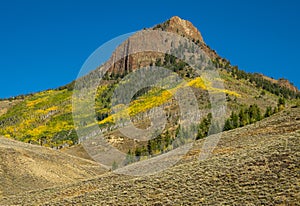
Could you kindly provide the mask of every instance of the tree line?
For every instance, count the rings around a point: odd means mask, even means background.
[[[286,103],[284,98],[279,98],[277,105],[273,108],[270,106],[267,107],[265,113],[262,113],[260,108],[255,104],[251,105],[246,108],[242,108],[237,112],[232,111],[230,116],[226,120],[223,129],[216,123],[212,121],[212,114],[210,113],[205,117],[201,121],[194,129],[197,133],[196,140],[204,138],[209,135],[217,133],[222,131],[226,131],[245,126],[254,123],[270,116],[284,109]],[[185,143],[184,137],[192,135],[188,133],[189,131],[182,129],[179,125],[176,129],[174,134],[173,134],[167,130],[164,133],[157,135],[157,137],[148,141],[146,146],[138,147],[134,149],[130,149],[127,154],[125,162],[125,165],[138,161],[140,161],[143,156],[147,158],[164,153],[176,148]]]
[[[226,59],[216,58],[216,59],[212,61],[212,62],[216,68],[220,68],[224,69],[230,73],[233,77],[239,80],[239,79],[243,79],[247,80],[255,86],[256,88],[263,89],[269,92],[278,96],[281,96],[287,99],[293,99],[300,98],[300,93],[295,91],[293,91],[288,88],[272,82],[271,81],[266,79],[261,75],[257,73],[249,73],[239,69],[238,66],[231,66],[230,62]]]
[[[224,129],[222,130],[226,131],[240,127],[257,122],[264,118],[269,117],[274,114],[284,109],[285,105],[285,100],[284,98],[280,98],[279,97],[277,106],[273,108],[270,106],[267,107],[265,112],[262,116],[260,109],[256,104],[248,106],[250,107],[245,109],[241,108],[237,113],[233,111],[232,112],[230,116],[225,122]]]

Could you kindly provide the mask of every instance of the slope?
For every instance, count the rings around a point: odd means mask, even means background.
[[[29,205],[34,204],[72,205],[76,204],[87,205],[93,204],[120,205],[172,205],[176,204],[181,205],[199,204],[203,205],[230,204],[244,205],[249,204],[259,205],[263,204],[280,205],[299,205],[300,178],[299,174],[300,164],[300,107],[288,109],[255,124],[223,133],[221,140],[210,158],[199,162],[197,158],[204,140],[198,140],[188,155],[177,165],[157,174],[138,178],[110,173],[97,178],[65,186],[49,189],[33,191],[7,197],[0,202],[2,204],[22,204]]]
[[[70,183],[100,175],[106,171],[104,167],[97,163],[62,153],[49,148],[28,144],[0,137],[0,195],[10,195],[34,189],[40,189]]]

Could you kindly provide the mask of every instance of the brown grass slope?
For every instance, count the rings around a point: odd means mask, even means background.
[[[6,100],[0,100],[0,116],[4,114],[12,107],[18,103],[22,101],[23,100],[18,100],[19,99],[15,100],[10,100],[12,101]]]
[[[255,124],[223,133],[221,140],[210,158],[203,161],[197,159],[204,140],[197,141],[193,148],[179,164],[155,175],[143,177],[133,177],[108,173],[97,178],[55,188],[33,191],[5,197],[0,203],[2,205],[20,204],[29,205],[33,204],[44,205],[72,205],[76,204],[85,205],[200,205],[218,205],[222,204],[239,205],[299,205],[300,197],[300,108],[291,108]]]
[[[0,197],[3,196],[16,194],[20,192],[39,189],[56,186],[68,183],[72,183],[81,180],[93,177],[103,173],[106,171],[102,166],[94,162],[69,155],[48,148],[27,144],[4,138],[0,138]]]

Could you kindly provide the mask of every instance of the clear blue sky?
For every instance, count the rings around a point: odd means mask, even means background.
[[[63,85],[75,79],[82,65],[89,55],[102,44],[117,36],[149,27],[166,20],[172,16],[177,15],[184,19],[190,20],[201,32],[207,44],[232,63],[249,72],[260,72],[275,78],[284,77],[289,79],[300,88],[299,71],[300,25],[300,1],[265,1],[261,0],[243,1],[191,1],[187,0],[181,1],[159,1],[155,0],[147,1],[110,1],[106,2],[86,0],[82,1],[52,0],[7,0],[0,3],[0,67],[1,71],[0,84],[0,98],[7,97],[34,92]]]

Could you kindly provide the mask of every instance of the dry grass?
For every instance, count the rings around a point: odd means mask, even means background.
[[[105,172],[106,170],[100,165],[92,161],[86,160],[44,147],[36,146],[19,142],[5,138],[0,138],[0,190],[3,195],[11,195],[30,190],[56,186],[74,182],[85,179],[90,178]]]
[[[23,100],[15,100],[11,101],[7,100],[4,100],[0,101],[0,116],[6,113],[8,109],[15,105],[16,104],[22,101]]]
[[[93,179],[60,186],[53,188],[24,192],[17,195],[7,196],[0,201],[1,205],[21,204],[26,205],[72,205],[76,204],[81,205],[222,205],[226,204],[233,205],[299,205],[300,199],[300,123],[300,108],[293,108],[275,115],[258,123],[224,133],[217,147],[211,157],[203,161],[199,162],[197,158],[204,140],[196,142],[193,148],[182,161],[175,166],[155,175],[142,177],[133,177],[108,173]]]

